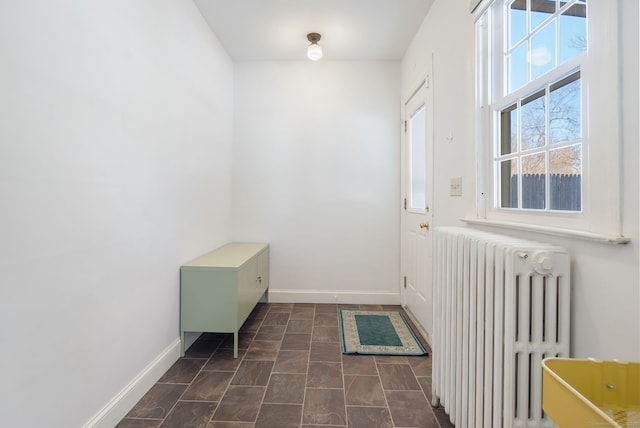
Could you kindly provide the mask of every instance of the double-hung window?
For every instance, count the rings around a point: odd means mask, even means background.
[[[477,126],[479,145],[478,186],[478,219],[497,224],[581,236],[602,240],[616,240],[620,234],[619,213],[619,102],[617,15],[615,1],[589,0],[486,0],[472,2],[476,18]]]

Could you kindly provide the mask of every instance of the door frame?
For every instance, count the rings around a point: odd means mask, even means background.
[[[420,91],[426,86],[427,92],[425,96],[425,106],[427,110],[427,139],[431,138],[431,144],[427,143],[426,147],[427,165],[426,190],[428,195],[427,202],[429,206],[431,220],[431,232],[433,228],[434,206],[434,175],[433,171],[434,167],[433,155],[434,150],[435,125],[433,121],[433,111],[432,62],[428,61],[427,72],[416,84],[411,86],[412,90],[402,101],[401,160],[401,198],[400,202],[401,228],[401,239],[400,284],[401,304],[414,319],[414,321],[418,321],[415,316],[407,308],[406,277],[408,269],[407,226],[407,206],[409,197],[407,185],[408,177],[408,132],[405,132],[405,124],[411,112],[407,112],[407,106]],[[420,329],[426,328],[418,322]],[[433,253],[433,242],[431,242],[431,250]],[[424,336],[428,340],[429,332]],[[431,271],[430,276],[433,282],[433,275]]]

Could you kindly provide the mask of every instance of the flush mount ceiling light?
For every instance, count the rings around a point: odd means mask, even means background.
[[[307,38],[311,43],[307,50],[307,57],[315,62],[323,57],[322,48],[317,44],[321,37],[320,33],[308,33]]]

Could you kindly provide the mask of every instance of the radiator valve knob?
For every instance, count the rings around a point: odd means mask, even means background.
[[[533,266],[535,271],[540,274],[546,274],[550,272],[553,267],[553,261],[550,253],[546,252],[538,252],[534,257],[534,262]]]

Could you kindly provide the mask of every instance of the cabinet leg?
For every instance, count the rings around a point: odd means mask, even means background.
[[[234,348],[233,350],[234,354],[234,358],[238,358],[238,346],[239,336],[238,331],[235,331],[234,334]]]

